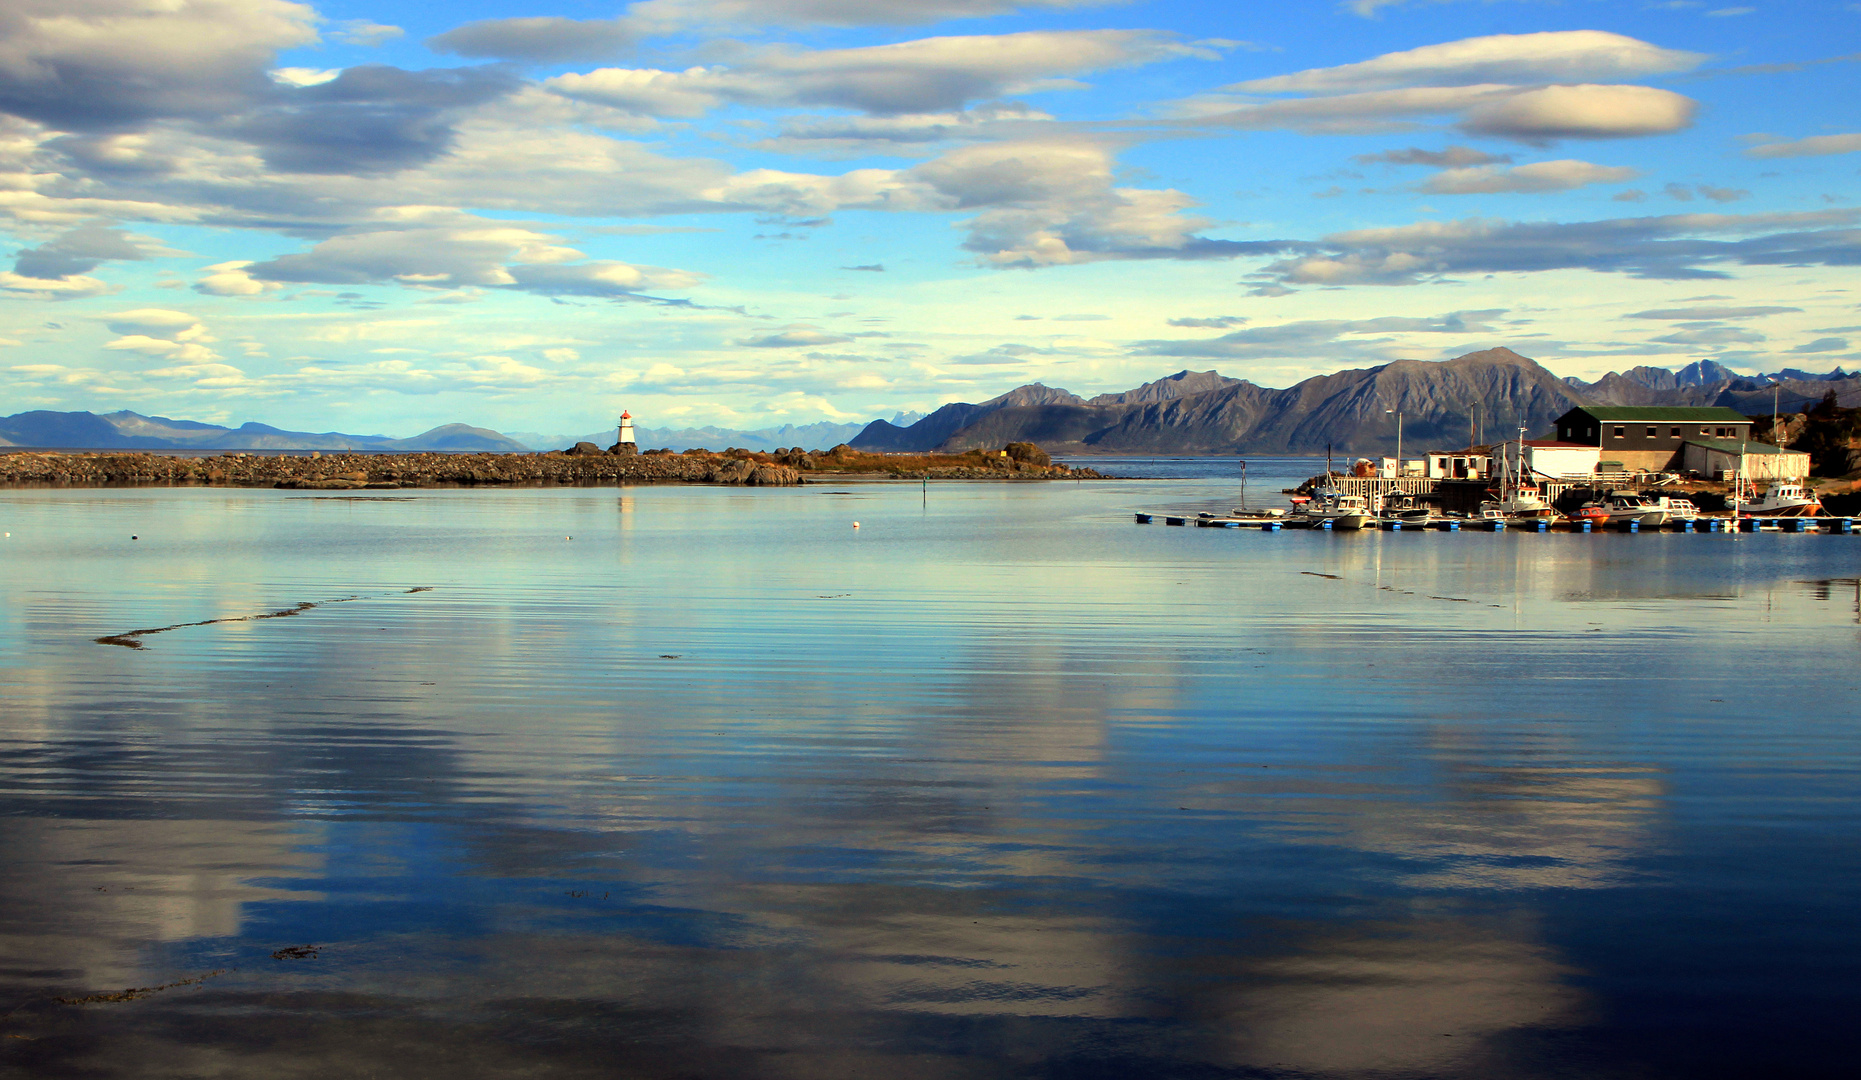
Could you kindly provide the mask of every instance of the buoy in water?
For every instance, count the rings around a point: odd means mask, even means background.
[[[860,528],[860,523],[856,521],[852,523],[852,528],[856,529]]]

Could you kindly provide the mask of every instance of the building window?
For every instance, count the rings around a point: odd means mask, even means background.
[[[1621,438],[1625,437],[1625,426],[1615,426],[1613,432],[1613,436],[1617,438]]]
[[[1681,428],[1677,427],[1672,427],[1670,430],[1670,438],[1681,438]]]
[[[1646,430],[1646,437],[1651,438],[1656,438],[1658,435],[1658,428],[1654,426],[1649,426]]]

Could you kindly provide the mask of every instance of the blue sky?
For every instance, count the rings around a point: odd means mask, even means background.
[[[0,273],[0,410],[125,408],[179,417],[406,435],[444,421],[550,433],[598,430],[624,406],[653,426],[862,420],[1043,381],[1085,394],[1125,388],[1188,366],[1282,386],[1314,373],[1506,345],[1568,375],[1711,358],[1738,370],[1827,369],[1860,361],[1861,4],[1491,0],[1103,4],[1053,0],[649,0],[643,3],[296,4],[275,0],[12,0],[0,14],[0,220],[11,243]]]

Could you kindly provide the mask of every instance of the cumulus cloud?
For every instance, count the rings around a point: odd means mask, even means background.
[[[246,273],[246,269],[254,264],[252,260],[236,260],[207,266],[208,273],[193,285],[193,290],[207,295],[222,296],[250,296],[281,289],[283,285],[278,282],[259,280]]]
[[[1545,192],[1570,190],[1591,184],[1623,182],[1639,176],[1639,171],[1633,168],[1601,166],[1579,160],[1565,159],[1501,169],[1490,165],[1447,169],[1435,175],[1422,185],[1422,190],[1431,194],[1459,194]]]
[[[474,286],[513,289],[551,295],[625,297],[650,288],[682,288],[697,283],[699,276],[686,271],[599,260],[584,262],[582,252],[557,244],[556,238],[518,226],[491,222],[362,231],[331,237],[309,250],[235,268],[232,272],[259,282],[348,285],[393,281],[416,287],[447,288]]]
[[[580,20],[555,16],[537,16],[475,21],[426,39],[426,45],[434,51],[474,58],[485,58],[548,63],[607,59],[628,52],[642,35],[628,19]]]
[[[785,122],[777,136],[756,142],[757,149],[822,156],[863,156],[876,153],[917,154],[928,152],[927,144],[955,141],[974,141],[995,137],[1009,137],[1026,126],[1053,120],[1053,116],[1019,103],[983,104],[961,111],[880,116],[867,115],[795,118]]]
[[[1451,145],[1437,152],[1415,147],[1353,156],[1352,160],[1360,164],[1423,165],[1441,168],[1464,168],[1475,166],[1512,163],[1513,155],[1496,155],[1465,146]]]
[[[315,42],[316,12],[308,5],[275,0],[44,0],[11,0],[0,8],[0,110],[70,131],[112,129],[163,117],[210,117],[233,111],[265,96],[273,85],[265,74],[276,51]]]
[[[935,23],[949,19],[989,17],[1027,9],[1061,9],[1090,6],[1110,0],[911,0],[874,3],[869,0],[648,0],[631,6],[630,15],[644,25],[667,29],[695,25],[796,25],[819,24],[841,26],[903,25]]]
[[[1191,328],[1225,329],[1248,322],[1247,317],[1229,316],[1217,317],[1192,317],[1172,318],[1168,320],[1168,325],[1180,327]]]
[[[282,90],[276,103],[227,121],[219,129],[259,148],[267,163],[279,170],[302,173],[362,173],[400,170],[432,160],[452,149],[460,112],[515,91],[520,83],[509,72],[488,68],[441,69],[415,72],[384,65],[364,65],[346,69],[335,79]]]
[[[812,347],[845,342],[853,340],[852,336],[832,333],[812,326],[796,325],[774,333],[753,336],[737,341],[739,345],[758,348],[779,348]]]
[[[1697,104],[1682,95],[1650,87],[1591,82],[1587,80],[1687,70],[1705,57],[1661,48],[1623,36],[1597,31],[1565,31],[1475,38],[1388,54],[1364,62],[1243,82],[1182,106],[1190,123],[1257,129],[1284,127],[1311,132],[1362,132],[1402,127],[1409,117],[1458,114],[1461,131],[1537,143],[1563,138],[1616,138],[1676,131],[1690,124]],[[1261,101],[1262,94],[1301,94],[1301,98]]]
[[[1494,333],[1494,321],[1506,313],[1503,308],[1453,312],[1435,317],[1387,317],[1353,320],[1303,320],[1239,330],[1211,339],[1137,341],[1137,351],[1151,355],[1248,359],[1307,357],[1321,347],[1347,337],[1378,336],[1415,333],[1460,335]]]
[[[90,298],[119,291],[118,287],[89,276],[77,275],[56,279],[44,279],[24,276],[10,271],[0,271],[0,289],[13,298],[58,301]]]
[[[1766,143],[1747,148],[1743,153],[1747,156],[1757,158],[1777,158],[1832,155],[1861,151],[1861,133],[1846,133],[1837,135],[1814,136],[1795,141]]]
[[[1766,335],[1755,331],[1731,327],[1703,327],[1681,330],[1650,339],[1658,343],[1713,347],[1728,345],[1757,343],[1767,340]]]
[[[1654,309],[1630,313],[1624,317],[1630,318],[1675,321],[1697,321],[1739,319],[1786,313],[1798,313],[1804,309],[1788,306],[1748,306],[1736,307],[1714,306],[1695,306],[1682,308]]]
[[[1230,89],[1255,93],[1341,94],[1421,85],[1462,86],[1548,82],[1585,82],[1602,79],[1618,79],[1691,70],[1708,58],[1703,54],[1665,49],[1622,35],[1593,29],[1479,37],[1386,54],[1367,61],[1242,82]]]
[[[1134,30],[1080,30],[1076,31],[1035,31],[993,36],[939,37],[871,47],[814,51],[772,47],[748,51],[728,67],[695,68],[680,72],[645,69],[606,69],[559,76],[544,84],[562,95],[656,116],[694,117],[725,103],[787,106],[800,105],[841,107],[884,116],[957,110],[970,101],[1054,85],[1045,79],[1184,56],[1214,58],[1217,54],[1158,32]]]
[[[1861,215],[1849,209],[1811,212],[1749,215],[1685,214],[1571,223],[1521,223],[1477,219],[1358,230],[1334,234],[1265,268],[1266,275],[1284,284],[1408,284],[1446,275],[1584,269],[1655,279],[1729,278],[1719,264],[1768,265],[1853,265],[1861,262],[1861,230],[1849,228]]]
[[[71,230],[37,247],[20,250],[15,259],[15,272],[22,277],[52,280],[68,278],[88,272],[107,260],[140,260],[146,257],[142,248],[124,230],[94,226],[87,226]]]
[[[962,225],[970,231],[963,245],[988,266],[1028,268],[1115,259],[1228,257],[1256,250],[1249,244],[1205,239],[1194,235],[1208,220],[1185,213],[1195,202],[1181,191],[1120,188],[1113,183],[1113,157],[1105,147],[1084,140],[989,144],[964,147],[910,170],[906,176],[935,192],[930,204],[958,210],[985,208]]]
[[[366,47],[377,47],[388,41],[402,37],[405,32],[401,27],[376,23],[366,19],[350,19],[339,23],[331,36],[344,43]]]
[[[1561,138],[1621,138],[1674,132],[1691,125],[1698,103],[1675,92],[1642,86],[1582,84],[1540,87],[1478,103],[1469,109],[1458,127],[1471,133],[1540,142]]]
[[[187,363],[203,363],[217,361],[221,357],[206,345],[214,340],[204,323],[192,314],[168,309],[144,308],[114,313],[103,317],[106,327],[120,336],[103,347],[113,351],[127,351]]]

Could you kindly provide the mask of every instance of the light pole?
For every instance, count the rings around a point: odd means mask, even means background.
[[[1398,409],[1386,409],[1386,414],[1393,414],[1397,417],[1398,441],[1395,472],[1396,478],[1401,479],[1403,472],[1403,465],[1402,452],[1403,448],[1402,427],[1402,412]]]

